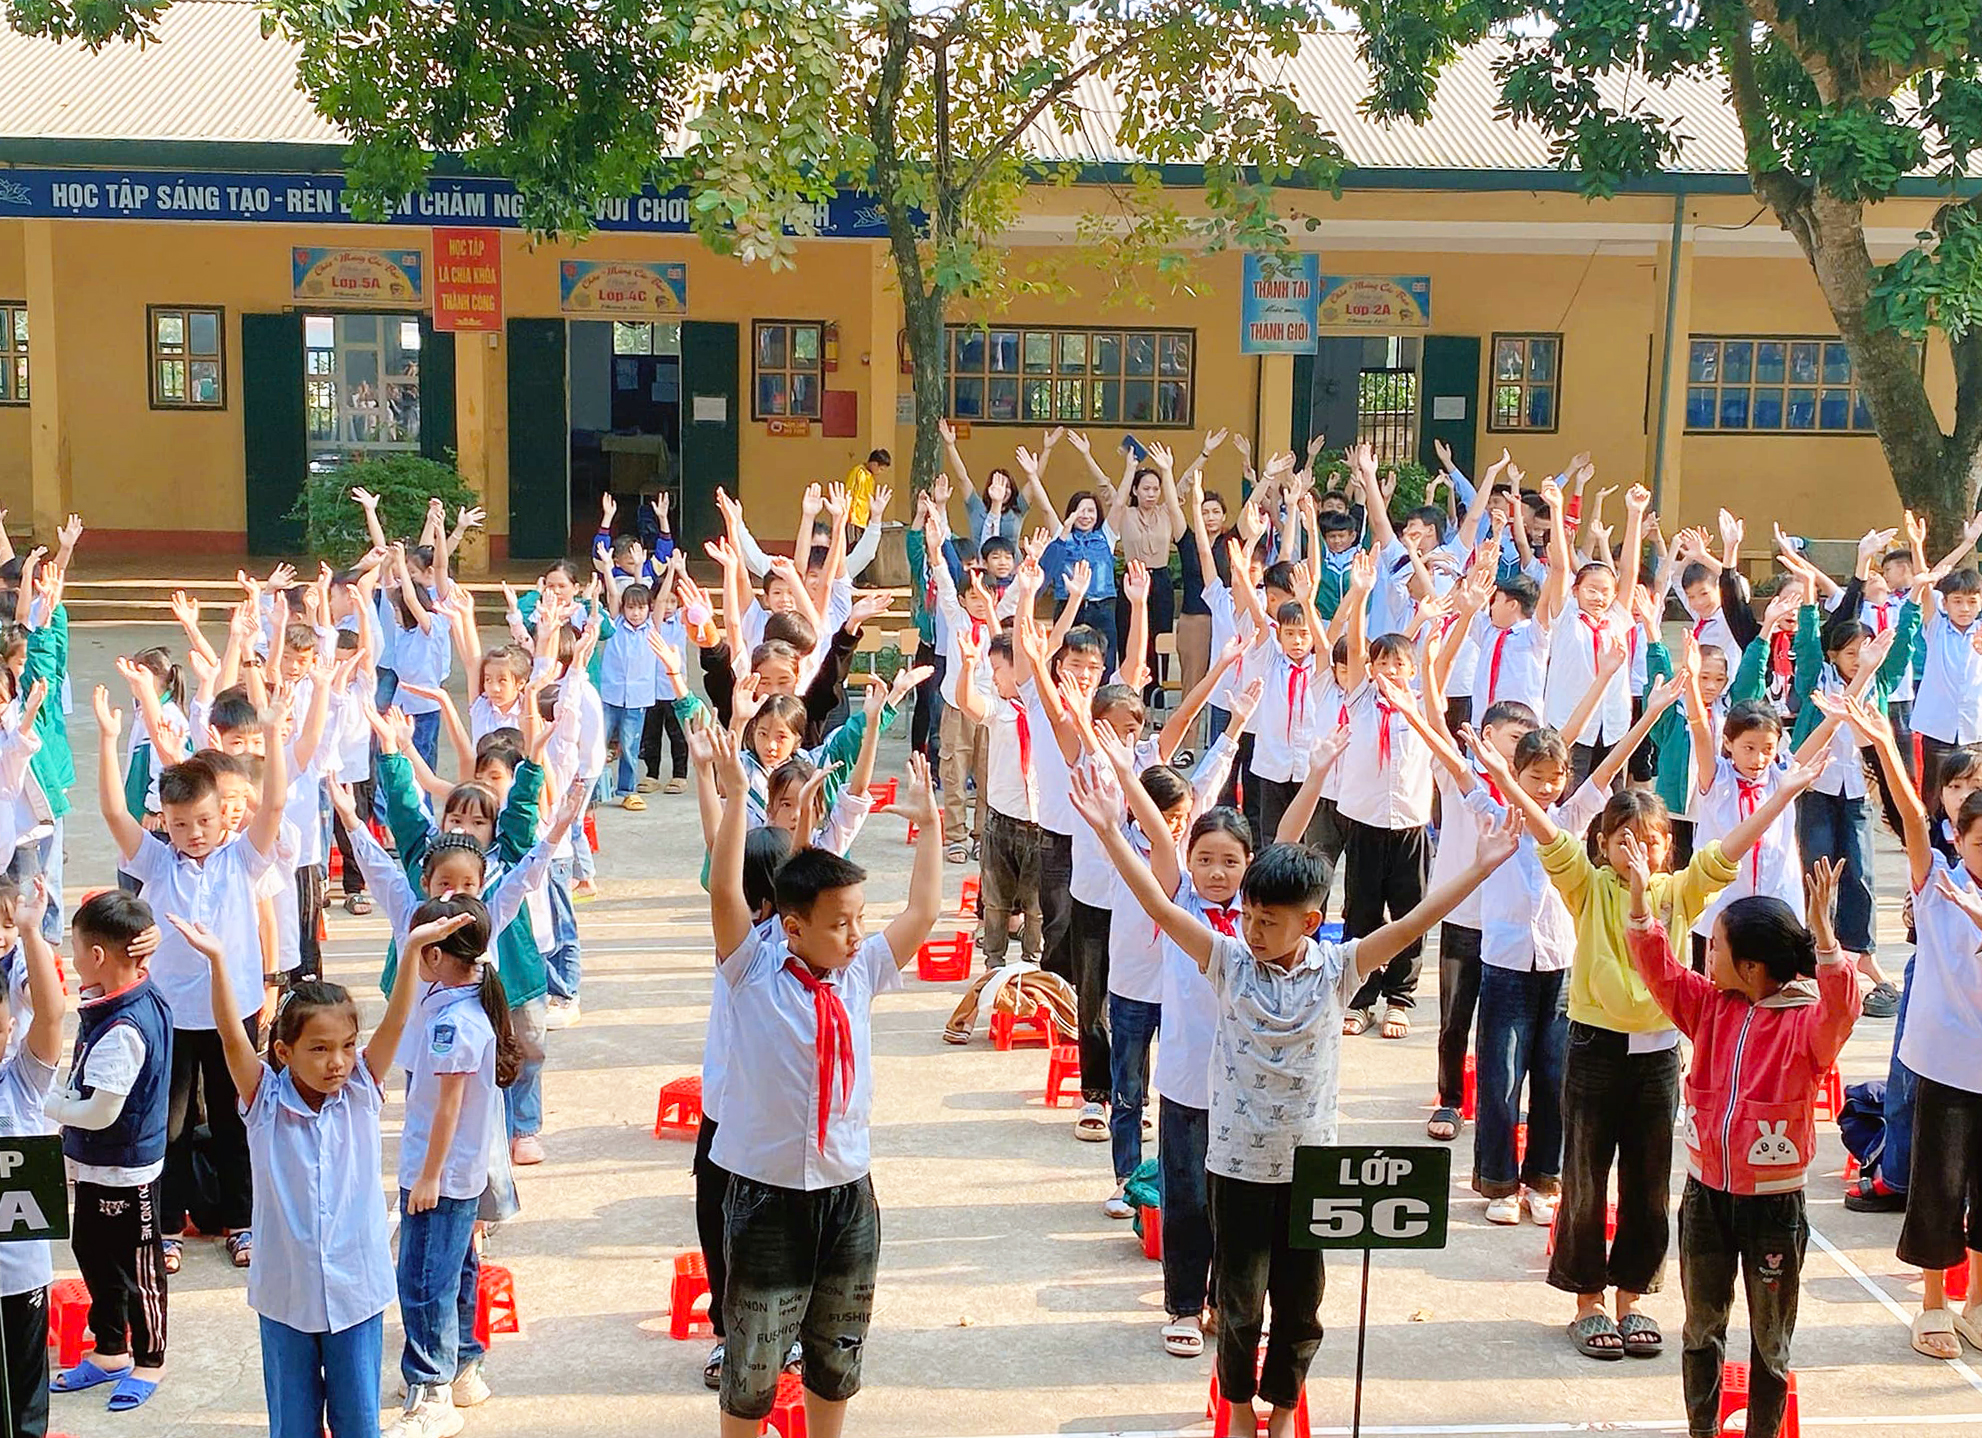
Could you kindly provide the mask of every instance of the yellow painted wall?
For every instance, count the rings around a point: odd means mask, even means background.
[[[30,494],[30,412],[26,405],[0,405],[0,507],[9,510],[12,525],[24,528],[29,522]],[[18,301],[26,298],[24,246],[25,227],[21,222],[0,223],[0,299]]]

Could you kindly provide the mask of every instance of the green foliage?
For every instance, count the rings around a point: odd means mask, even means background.
[[[1416,461],[1407,461],[1401,464],[1380,467],[1380,472],[1386,479],[1394,472],[1396,483],[1388,508],[1392,518],[1399,521],[1412,509],[1424,505],[1427,488],[1432,478],[1432,472]],[[1350,482],[1350,466],[1340,454],[1318,456],[1313,467],[1317,492],[1345,488]]]
[[[460,509],[480,502],[452,466],[412,454],[391,454],[309,474],[289,518],[301,519],[305,526],[305,552],[343,565],[366,553],[371,544],[362,508],[351,498],[353,488],[364,488],[379,496],[379,522],[388,539],[414,540],[421,532],[431,497],[441,499],[451,519]]]

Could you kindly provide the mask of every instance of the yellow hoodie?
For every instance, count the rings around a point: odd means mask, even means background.
[[[1629,958],[1626,937],[1630,900],[1629,882],[1606,865],[1600,868],[1589,859],[1582,836],[1560,830],[1555,838],[1537,849],[1541,863],[1575,920],[1578,940],[1570,980],[1567,1017],[1576,1022],[1617,1032],[1644,1033],[1671,1027],[1671,1022],[1643,984]],[[1648,896],[1653,913],[1663,921],[1668,933],[1685,933],[1712,899],[1737,876],[1737,865],[1727,859],[1718,840],[1698,851],[1682,873],[1652,875]]]

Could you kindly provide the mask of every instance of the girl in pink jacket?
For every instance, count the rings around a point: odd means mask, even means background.
[[[1686,1309],[1681,1372],[1690,1433],[1698,1438],[1717,1435],[1725,1338],[1737,1269],[1744,1280],[1751,1334],[1749,1438],[1777,1438],[1783,1418],[1802,1263],[1808,1235],[1803,1188],[1814,1146],[1813,1095],[1839,1055],[1861,1009],[1854,968],[1837,945],[1831,922],[1840,864],[1820,862],[1810,871],[1808,930],[1778,897],[1751,896],[1733,901],[1716,918],[1708,945],[1708,973],[1700,976],[1679,962],[1646,899],[1650,868],[1640,849],[1627,862],[1632,901],[1627,939],[1632,962],[1656,1001],[1694,1047],[1680,1114],[1689,1170],[1680,1213],[1680,1265]]]

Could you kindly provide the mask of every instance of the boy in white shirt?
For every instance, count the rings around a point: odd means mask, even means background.
[[[1982,741],[1982,652],[1976,648],[1978,618],[1982,620],[1982,575],[1971,569],[1955,570],[1953,566],[1972,549],[1982,530],[1982,514],[1964,530],[1962,544],[1929,573],[1937,587],[1928,591],[1922,607],[1921,644],[1924,657],[1911,715],[1913,732],[1921,739],[1921,797],[1930,815],[1939,815],[1940,759],[1950,748]],[[1917,550],[1925,535],[1924,525],[1909,513],[1906,520]]]
[[[1342,697],[1335,684],[1331,666],[1320,665],[1316,651],[1323,638],[1323,627],[1314,607],[1314,582],[1305,563],[1293,567],[1294,598],[1281,604],[1271,617],[1273,622],[1247,653],[1241,674],[1242,684],[1260,681],[1263,695],[1252,719],[1253,748],[1246,782],[1258,786],[1260,833],[1272,833],[1307,776],[1308,757],[1316,735],[1332,730]]]
[[[958,685],[956,701],[963,716],[985,738],[985,766],[979,794],[986,811],[981,831],[980,876],[981,917],[978,940],[988,971],[1005,966],[1012,914],[1023,914],[1022,958],[1035,964],[1041,959],[1040,846],[1035,745],[1055,743],[1049,728],[1034,729],[1028,705],[1020,694],[1016,675],[1013,632],[989,637],[985,662],[978,661],[967,631],[946,678],[970,677],[971,683]],[[993,697],[987,701],[973,675],[982,669],[992,676]],[[1038,645],[1038,636],[1020,621],[1018,641]]]
[[[942,841],[938,811],[926,761],[913,755],[896,812],[921,830],[905,909],[880,932],[862,940],[865,871],[826,850],[803,849],[784,864],[773,879],[781,926],[760,930],[742,886],[746,805],[727,805],[717,832],[709,880],[719,983],[728,986],[732,1045],[751,1061],[730,1066],[724,1085],[722,1120],[709,1157],[731,1174],[724,1246],[731,1259],[722,1301],[728,1340],[719,1390],[723,1438],[755,1438],[774,1402],[778,1380],[794,1338],[802,1345],[807,1400],[816,1424],[839,1432],[846,1402],[857,1392],[878,1264],[879,1216],[869,1172],[869,1119],[872,1104],[871,1011],[876,994],[896,987],[942,909]],[[717,733],[718,766],[727,793],[742,794],[748,783],[734,740]]]
[[[960,705],[957,687],[965,645],[982,655],[997,628],[996,603],[981,581],[982,567],[966,565],[967,590],[960,595],[947,563],[940,559],[948,528],[945,516],[932,504],[924,514],[928,553],[939,557],[928,569],[935,589],[944,663],[939,690],[944,706],[939,732],[946,861],[958,864],[979,857],[985,818],[987,778],[987,736],[978,720]],[[979,664],[975,670],[979,695],[989,701],[996,691],[989,665]],[[976,786],[975,815],[966,823],[966,791],[973,778]]]

